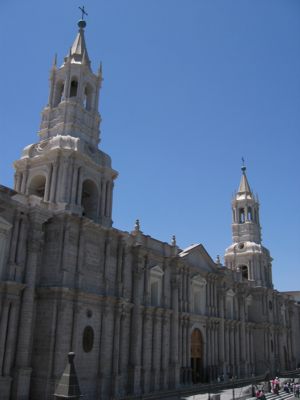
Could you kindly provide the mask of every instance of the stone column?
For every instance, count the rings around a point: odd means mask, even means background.
[[[75,164],[75,160],[73,160],[73,167],[72,180],[72,184],[70,196],[69,200],[72,205],[75,205],[76,203],[77,192],[78,186],[78,180],[79,170],[79,166]]]
[[[21,193],[26,193],[26,187],[28,175],[28,170],[26,165],[26,169],[23,172],[22,176],[21,189]]]
[[[235,349],[234,332],[234,325],[231,325],[230,328],[230,356],[232,368],[232,373],[234,376],[235,370]]]
[[[53,165],[52,175],[50,191],[50,202],[54,202],[56,199],[56,189],[57,181],[58,165],[58,161],[55,161]]]
[[[168,356],[170,349],[169,334],[170,336],[170,323],[169,316],[166,312],[163,316],[162,321],[161,339],[162,347],[162,363],[161,361],[162,367],[162,375],[161,379],[162,385],[162,389],[165,390],[168,388],[168,365],[169,361]]]
[[[15,180],[14,189],[18,192],[20,192],[21,184],[21,174],[20,172],[16,172],[15,175]]]
[[[122,312],[122,306],[121,304],[117,304],[115,308],[114,324],[113,345],[112,371],[112,383],[111,387],[112,387],[111,393],[113,397],[117,398],[119,391],[119,354],[122,349],[120,349],[120,327]]]
[[[61,179],[59,187],[60,189],[60,195],[59,193],[60,201],[62,202],[66,202],[67,188],[68,180],[67,182],[68,177],[69,161],[69,159],[64,157],[61,159],[60,170],[63,170],[59,173],[61,174]]]
[[[143,279],[144,260],[144,254],[138,252],[140,250],[136,250],[134,262],[133,281],[133,300],[132,319],[130,339],[130,346],[131,352],[130,356],[131,364],[131,388],[132,394],[141,394],[141,389],[140,385],[141,381],[141,364],[142,324],[141,301],[141,291]]]
[[[43,231],[42,226],[48,217],[37,211],[33,211],[30,216],[30,229],[27,241],[27,263],[25,281],[26,286],[24,290],[23,295],[20,316],[17,351],[15,374],[12,395],[12,400],[27,399],[29,394],[31,371],[32,340],[34,332],[35,314],[35,293],[36,275],[40,253],[43,242]]]
[[[161,341],[160,343],[161,337],[161,319],[160,315],[156,313],[153,318],[153,358],[152,362],[153,380],[153,388],[155,391],[159,390],[160,376],[160,370],[161,364],[160,366],[161,358]]]
[[[106,201],[106,196],[107,198],[106,191],[106,181],[103,177],[102,182],[101,200],[101,218],[105,217]]]
[[[49,197],[51,181],[52,177],[52,164],[48,165],[47,170],[46,184],[44,196],[44,201],[49,201]]]
[[[111,382],[110,382],[112,363],[112,355],[111,350],[114,346],[110,343],[113,339],[112,334],[112,323],[113,325],[112,310],[110,304],[104,303],[102,306],[102,315],[101,332],[100,355],[99,364],[100,362],[100,377],[98,391],[99,389],[98,396],[100,399],[105,398],[109,398],[111,393]]]
[[[15,301],[10,302],[10,307],[8,315],[7,326],[7,337],[5,353],[5,358],[3,361],[3,373],[2,375],[6,376],[10,375],[13,364],[15,353],[16,346],[17,330],[18,314],[19,308],[19,304]]]
[[[83,177],[83,172],[81,166],[78,170],[77,190],[76,203],[77,205],[81,206],[82,199],[82,195]]]
[[[105,217],[110,217],[110,211],[111,203],[110,205],[111,197],[111,181],[107,181],[106,184],[106,193],[105,210]]]
[[[171,281],[171,295],[172,301],[171,299],[173,313],[171,317],[171,345],[170,347],[171,351],[170,358],[171,364],[170,383],[172,388],[177,388],[180,384],[179,366],[178,353],[178,342],[179,338],[178,331],[178,291],[179,287],[178,276],[174,275]]]
[[[6,400],[10,399],[11,386],[12,380],[11,376],[5,374],[5,367],[6,353],[7,343],[9,332],[8,333],[9,327],[9,322],[11,306],[10,302],[7,299],[3,301],[2,308],[0,315],[0,389],[1,399]]]
[[[11,304],[9,300],[7,299],[5,300],[4,300],[2,305],[0,317],[0,375],[3,376],[4,374],[5,352],[6,350],[6,344],[8,333],[8,322],[11,308]]]
[[[150,383],[152,351],[152,314],[150,309],[145,309],[144,313],[143,322],[143,335],[142,354],[143,376],[143,393],[148,393],[150,390]]]

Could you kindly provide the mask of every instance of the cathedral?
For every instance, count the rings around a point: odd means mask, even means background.
[[[130,234],[112,226],[113,184],[119,173],[113,169],[110,156],[99,147],[101,117],[98,110],[103,68],[93,72],[85,40],[85,20],[79,20],[77,37],[60,67],[55,59],[50,72],[49,100],[42,113],[38,142],[25,147],[20,158],[14,164],[15,172],[14,189],[0,185],[0,400],[29,400],[52,399],[67,362],[67,353],[75,351],[75,364],[81,392],[86,400],[115,399],[179,388],[233,376],[237,379],[268,373],[273,374],[296,369],[300,362],[300,306],[291,295],[274,290],[272,280],[272,258],[261,242],[259,203],[248,182],[246,168],[242,167],[240,184],[232,200],[232,244],[225,250],[225,265],[213,260],[200,243],[181,250],[174,238],[170,245],[142,233],[139,220]]]

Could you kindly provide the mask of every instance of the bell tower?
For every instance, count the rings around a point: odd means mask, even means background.
[[[232,234],[233,244],[225,250],[225,266],[237,272],[237,276],[243,281],[248,281],[252,282],[254,286],[262,286],[272,288],[272,259],[269,252],[261,243],[261,230],[259,214],[259,203],[258,199],[252,192],[246,174],[246,168],[243,164],[242,169],[242,174],[239,187],[232,200]]]
[[[112,208],[113,182],[118,173],[112,169],[110,156],[97,148],[100,141],[100,129],[101,117],[98,110],[99,100],[99,94],[102,82],[102,65],[95,75],[91,68],[91,64],[86,46],[84,31],[87,22],[82,19],[78,23],[78,33],[62,65],[58,68],[56,56],[53,63],[50,74],[50,90],[48,103],[42,112],[42,119],[39,134],[40,139],[38,143],[30,145],[24,148],[21,158],[14,163],[16,169],[14,190],[28,196],[34,196],[34,202],[43,202],[44,206],[54,211],[66,210],[91,219],[109,228],[112,224]]]

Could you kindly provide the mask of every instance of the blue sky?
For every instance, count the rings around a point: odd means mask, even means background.
[[[241,156],[245,157],[250,185],[260,198],[263,244],[269,248],[274,259],[273,266],[274,287],[280,290],[299,290],[300,209],[299,156],[300,134],[300,0],[88,0],[84,3],[88,13],[86,35],[87,45],[94,70],[103,62],[104,81],[100,101],[102,119],[100,147],[111,155],[114,167],[120,174],[115,186],[113,214],[114,226],[126,230],[133,229],[135,219],[140,218],[142,231],[167,243],[175,233],[179,247],[183,248],[193,243],[202,243],[214,259],[231,243],[231,198],[240,181]],[[1,111],[0,183],[12,187],[13,175],[12,162],[20,157],[22,148],[37,141],[41,110],[47,104],[49,71],[55,52],[61,63],[76,35],[79,13],[77,1],[3,0],[1,24]]]

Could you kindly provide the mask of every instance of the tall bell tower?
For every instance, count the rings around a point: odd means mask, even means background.
[[[18,192],[30,197],[30,201],[41,202],[43,206],[55,211],[66,210],[91,219],[107,227],[112,226],[112,200],[114,180],[117,176],[117,172],[112,169],[110,156],[97,148],[100,141],[100,129],[101,117],[98,110],[99,100],[99,94],[102,82],[102,69],[101,64],[97,74],[93,73],[85,41],[84,30],[87,24],[83,19],[78,22],[78,33],[62,65],[58,68],[56,56],[50,74],[50,89],[48,105],[42,110],[42,119],[39,134],[40,139],[38,143],[30,145],[24,148],[21,158],[15,162],[15,182],[14,189]]]
[[[243,164],[242,169],[242,174],[239,187],[232,200],[232,234],[233,244],[226,249],[225,256],[225,266],[237,272],[237,276],[244,281],[250,281],[255,286],[260,286],[272,288],[272,259],[269,252],[261,243],[261,230],[259,214],[259,203],[258,199],[252,192],[246,174],[246,168]]]

